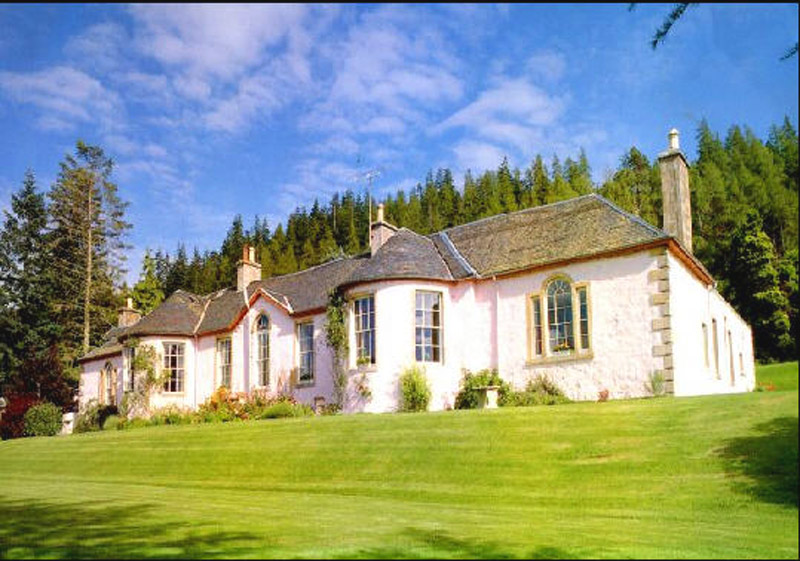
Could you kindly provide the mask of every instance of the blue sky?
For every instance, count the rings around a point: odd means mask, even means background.
[[[0,5],[0,209],[8,207],[11,192],[19,188],[26,168],[33,168],[43,189],[53,182],[65,153],[72,152],[77,139],[102,146],[117,162],[115,177],[132,223],[129,281],[136,281],[145,247],[174,251],[177,243],[217,250],[235,214],[242,214],[247,227],[258,213],[274,226],[294,209],[348,188],[363,191],[365,170],[381,169],[372,189],[377,195],[416,185],[431,168],[450,167],[460,185],[465,170],[495,169],[505,155],[513,166],[526,167],[535,154],[570,156],[585,148],[597,182],[616,166],[623,152],[634,144],[652,159],[665,147],[668,128],[678,127],[686,155],[695,158],[694,132],[701,118],[722,134],[733,124],[748,124],[761,138],[786,116],[798,125],[798,55],[782,63],[778,58],[797,41],[797,5],[701,5],[690,9],[657,51],[650,48],[649,40],[669,10],[669,5],[564,5],[447,5],[258,5],[248,6]]]

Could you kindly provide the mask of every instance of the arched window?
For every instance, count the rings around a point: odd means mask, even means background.
[[[111,362],[106,362],[101,373],[101,379],[100,398],[102,403],[106,405],[115,405],[115,370]]]
[[[256,342],[256,366],[259,378],[259,386],[268,387],[270,382],[269,375],[269,318],[263,314],[258,316],[255,326]]]
[[[549,336],[549,347],[552,352],[574,351],[575,346],[574,341],[573,308],[572,288],[569,282],[563,278],[557,278],[549,283],[547,287],[547,305]]]

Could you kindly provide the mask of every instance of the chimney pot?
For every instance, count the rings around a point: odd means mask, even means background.
[[[381,203],[378,205],[378,209],[377,222],[380,222],[378,223],[384,222],[384,205],[385,204]]]
[[[250,255],[249,250],[249,246],[245,244],[242,248],[242,260],[244,263],[248,263]]]
[[[255,261],[255,249],[248,244],[245,244],[242,249],[242,259],[237,265],[237,291],[243,291],[251,282],[261,280],[261,265]]]
[[[127,297],[127,308],[129,309],[133,309],[132,297]]]
[[[680,150],[679,139],[679,133],[677,129],[673,128],[669,132],[668,136],[669,144],[669,150]]]
[[[249,260],[251,263],[255,263],[256,262],[255,255],[255,248],[253,247],[249,247]]]

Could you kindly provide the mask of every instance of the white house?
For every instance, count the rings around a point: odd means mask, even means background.
[[[754,360],[751,329],[716,290],[713,278],[692,253],[688,166],[673,129],[669,149],[660,155],[665,230],[658,229],[594,194],[544,206],[488,218],[426,236],[384,222],[382,207],[371,229],[371,254],[335,260],[297,273],[261,280],[260,267],[247,247],[238,265],[237,287],[201,296],[179,290],[143,319],[128,305],[104,344],[83,357],[79,400],[118,403],[135,382],[130,367],[131,341],[154,347],[169,381],[151,401],[156,407],[171,404],[196,409],[221,385],[235,392],[287,393],[312,406],[333,401],[333,354],[325,340],[325,314],[330,292],[338,289],[348,301],[349,382],[344,411],[386,412],[398,408],[400,372],[414,364],[423,364],[433,389],[432,410],[452,407],[464,371],[494,368],[518,389],[536,375],[547,375],[573,399],[593,400],[607,390],[610,399],[647,396],[652,375],[661,374],[668,393],[678,396],[749,391],[755,387]],[[355,390],[358,384],[369,388],[371,396]]]

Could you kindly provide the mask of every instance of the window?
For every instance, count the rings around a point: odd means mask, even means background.
[[[710,365],[709,360],[709,344],[708,331],[708,327],[706,323],[702,323],[703,342],[704,356],[704,363],[706,368],[709,368]]]
[[[591,306],[590,289],[588,283],[574,283],[563,275],[558,275],[545,282],[541,291],[529,295],[528,325],[529,333],[528,339],[530,346],[528,353],[529,360],[537,360],[574,355],[588,354],[592,346],[590,310]]]
[[[716,319],[712,319],[712,329],[713,351],[715,364],[714,365],[716,378],[720,378],[719,363],[719,349],[718,342],[717,323]]]
[[[732,336],[731,332],[729,329],[727,333],[729,351],[729,355],[730,381],[731,385],[735,385],[735,377],[734,354]]]
[[[374,294],[369,296],[361,297],[354,300],[354,312],[356,344],[356,357],[357,363],[361,363],[376,364],[375,335],[375,313]]]
[[[123,378],[126,385],[126,391],[135,392],[135,372],[134,368],[135,352],[135,347],[126,347],[124,351],[124,358],[123,363],[124,367],[123,372]]]
[[[579,304],[579,319],[580,341],[580,347],[582,350],[586,350],[590,349],[590,336],[588,306],[588,288],[584,286],[576,288]]]
[[[297,332],[299,347],[299,369],[298,382],[302,384],[311,384],[314,380],[314,326],[312,321],[307,323],[302,323],[297,326]]]
[[[164,386],[164,392],[177,393],[184,391],[184,349],[185,345],[182,343],[164,343],[164,360],[163,365],[166,376],[166,380]]]
[[[269,337],[269,318],[263,314],[258,317],[256,324],[256,344],[257,356],[256,363],[259,380],[259,386],[268,387],[270,383],[269,374],[269,360],[270,356]]]
[[[415,319],[416,331],[415,336],[416,360],[422,362],[441,362],[442,337],[441,306],[441,293],[436,292],[416,291],[416,308]]]
[[[572,292],[569,282],[564,279],[556,279],[549,284],[547,290],[547,313],[549,333],[549,349],[555,353],[574,350],[573,323],[573,311]]]
[[[102,402],[107,405],[111,405],[115,404],[115,370],[111,362],[106,362],[106,363],[101,374],[101,400],[105,400]]]
[[[228,389],[231,389],[231,364],[232,360],[231,345],[231,339],[228,338],[217,340],[217,361],[219,381],[219,385]]]
[[[542,325],[541,304],[541,299],[538,295],[531,298],[533,319],[533,332],[532,334],[533,352],[535,356],[541,356],[543,352]]]
[[[744,368],[743,355],[740,351],[739,356],[739,357],[740,376],[744,377],[745,375]]]

